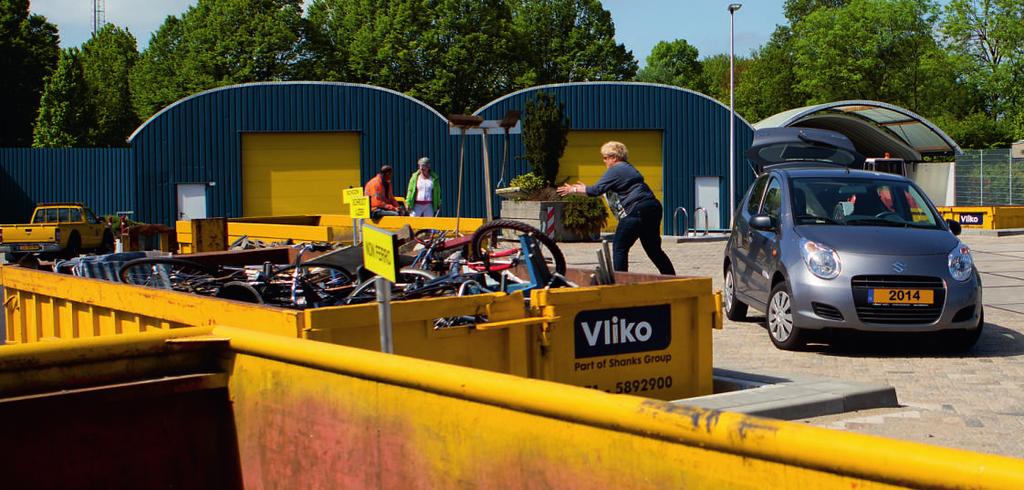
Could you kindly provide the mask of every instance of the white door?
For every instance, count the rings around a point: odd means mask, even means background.
[[[206,192],[207,184],[177,184],[177,194],[178,220],[202,219],[207,217]]]
[[[692,217],[695,228],[699,228],[703,229],[705,225],[703,213],[697,213],[696,208],[704,208],[707,212],[707,222],[706,226],[711,229],[716,229],[721,228],[720,213],[720,177],[695,177],[695,184],[696,207]]]

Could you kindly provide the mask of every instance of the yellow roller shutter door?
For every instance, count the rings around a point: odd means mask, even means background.
[[[619,141],[625,144],[629,151],[629,162],[639,170],[659,200],[663,202],[663,190],[662,135],[661,131],[570,131],[565,152],[560,162],[558,180],[573,183],[580,180],[589,185],[594,184],[606,170],[600,155],[600,147],[607,141]],[[614,231],[618,221],[612,216],[604,231]]]
[[[342,189],[352,186],[361,186],[359,140],[360,134],[356,132],[333,132],[329,133],[246,133],[242,135],[242,167],[243,211],[245,216],[271,216],[305,214],[344,214],[346,210],[342,203]]]

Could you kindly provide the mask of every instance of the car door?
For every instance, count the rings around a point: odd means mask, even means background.
[[[751,188],[746,199],[740,206],[734,222],[734,228],[732,257],[734,286],[738,294],[749,296],[750,288],[750,281],[748,276],[755,270],[750,260],[750,248],[752,236],[748,220],[759,211],[763,195],[770,175],[764,174],[757,179]]]
[[[750,229],[750,240],[748,260],[751,269],[747,275],[748,285],[748,296],[763,304],[767,304],[770,293],[771,281],[779,243],[779,226],[771,230],[762,230]],[[760,208],[760,213],[769,215],[776,224],[781,223],[782,197],[782,184],[778,176],[772,176],[768,182]]]

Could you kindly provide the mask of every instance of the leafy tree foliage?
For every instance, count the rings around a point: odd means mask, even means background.
[[[708,92],[709,81],[705,76],[702,63],[698,60],[699,54],[698,50],[683,39],[678,39],[673,41],[661,41],[654,46],[646,61],[646,66],[637,73],[637,80],[645,82],[659,83],[678,86],[701,92]]]
[[[220,86],[247,82],[290,79],[301,57],[299,41],[303,26],[301,0],[200,0],[195,6],[189,8],[180,18],[170,16],[152,37],[149,45],[132,72],[133,101],[140,116],[145,119],[171,102],[199,91]]]
[[[79,50],[75,47],[61,51],[56,69],[48,79],[41,100],[39,113],[35,126],[33,147],[63,147],[88,146],[91,141],[91,133],[95,116],[95,109],[90,98],[81,63]]]
[[[140,123],[132,105],[129,84],[130,72],[139,57],[134,36],[130,32],[108,23],[82,45],[81,60],[85,80],[89,90],[89,95],[96,109],[96,119],[91,144],[95,146],[125,146],[127,137]]]
[[[935,18],[930,11],[930,5],[924,0],[852,0],[846,7],[814,10],[794,26],[793,49],[795,58],[794,71],[797,80],[796,89],[811,103],[860,98],[888,101],[917,111],[921,108],[920,83],[931,73],[926,73],[922,61],[937,51],[937,46],[931,34]]]
[[[563,154],[567,143],[567,136],[571,126],[571,122],[564,114],[564,104],[558,102],[554,96],[542,91],[536,93],[536,97],[526,102],[522,131],[522,135],[525,152],[525,156],[529,162],[533,174],[541,176],[548,185],[554,184],[559,168],[559,161]]]
[[[523,42],[519,52],[521,69],[516,81],[518,87],[552,83],[604,80],[631,80],[637,73],[637,63],[632,54],[622,44],[615,41],[615,29],[609,12],[602,7],[600,0],[514,0],[512,10],[514,35]]]
[[[30,146],[33,139],[33,124],[36,118],[45,79],[56,66],[59,54],[59,39],[56,27],[40,15],[30,15],[28,0],[0,0],[0,88],[0,104],[4,109],[4,115],[0,120],[0,147]]]
[[[992,118],[1009,120],[1017,138],[1024,137],[1024,46],[1024,0],[953,0],[946,6],[944,19],[941,26],[944,44],[955,61],[955,65],[963,68],[962,81],[977,88],[982,97],[978,102],[978,109]]]
[[[805,105],[806,99],[794,91],[797,81],[794,71],[795,61],[792,45],[792,32],[788,26],[778,26],[767,43],[754,53],[746,69],[737,77],[735,103],[738,112],[744,116],[752,123],[780,112]],[[729,97],[726,92],[725,101]]]

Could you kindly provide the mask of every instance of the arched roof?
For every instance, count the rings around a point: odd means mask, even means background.
[[[859,151],[869,157],[882,157],[885,153],[909,161],[921,161],[926,156],[951,156],[962,153],[957,143],[931,122],[907,109],[887,103],[867,100],[846,100],[797,108],[776,114],[754,124],[754,129],[795,126],[834,130],[846,135],[852,140]]]

